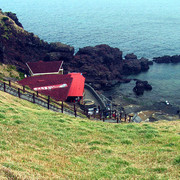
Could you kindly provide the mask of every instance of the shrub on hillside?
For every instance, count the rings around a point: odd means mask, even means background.
[[[9,18],[8,17],[4,17],[3,16],[2,21],[6,22],[5,21],[9,20]]]

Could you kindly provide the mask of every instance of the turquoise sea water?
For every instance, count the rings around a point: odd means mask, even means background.
[[[123,55],[134,52],[139,57],[152,58],[158,56],[180,54],[180,1],[178,0],[65,0],[9,0],[0,0],[0,7],[4,11],[10,11],[15,12],[26,30],[35,34],[44,40],[50,42],[60,41],[60,42],[74,46],[76,51],[81,47],[98,45],[99,44],[107,44],[113,47],[117,47],[123,51]],[[168,97],[168,100],[180,105],[179,101],[180,97],[179,89],[180,85],[180,65],[160,65],[156,64],[150,67],[152,68],[147,72],[134,77],[136,78],[148,80],[153,87],[153,91],[148,93],[149,100],[156,100],[158,96],[161,98]],[[121,85],[113,90],[125,93],[129,93],[129,96],[134,96],[132,92],[124,91],[125,88],[133,83]]]
[[[122,93],[128,97],[136,101],[140,104],[152,105],[156,102],[162,102],[169,101],[170,104],[176,106],[178,105],[180,108],[180,63],[178,64],[156,64],[156,63],[150,67],[149,71],[141,73],[138,75],[132,75],[128,77],[134,79],[135,78],[143,80],[147,80],[152,86],[153,87],[152,91],[145,91],[143,96],[139,96],[137,97],[132,90],[133,89],[135,85],[135,81],[131,81],[130,83],[118,85],[111,91],[108,93],[117,95],[118,93]]]

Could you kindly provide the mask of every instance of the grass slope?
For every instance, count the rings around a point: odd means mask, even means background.
[[[91,121],[87,119],[80,119],[47,110],[30,103],[9,95],[0,91],[0,179],[151,179],[180,179],[180,141],[180,121],[172,122],[163,121],[154,123],[130,124],[113,124]]]

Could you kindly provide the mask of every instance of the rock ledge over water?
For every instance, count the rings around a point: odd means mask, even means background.
[[[153,59],[154,62],[159,63],[180,63],[180,55],[175,55],[173,56],[169,56],[155,57]]]

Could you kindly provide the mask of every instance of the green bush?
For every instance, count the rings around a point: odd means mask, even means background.
[[[5,21],[9,20],[9,18],[8,17],[4,17],[3,16],[2,21],[6,22]]]

